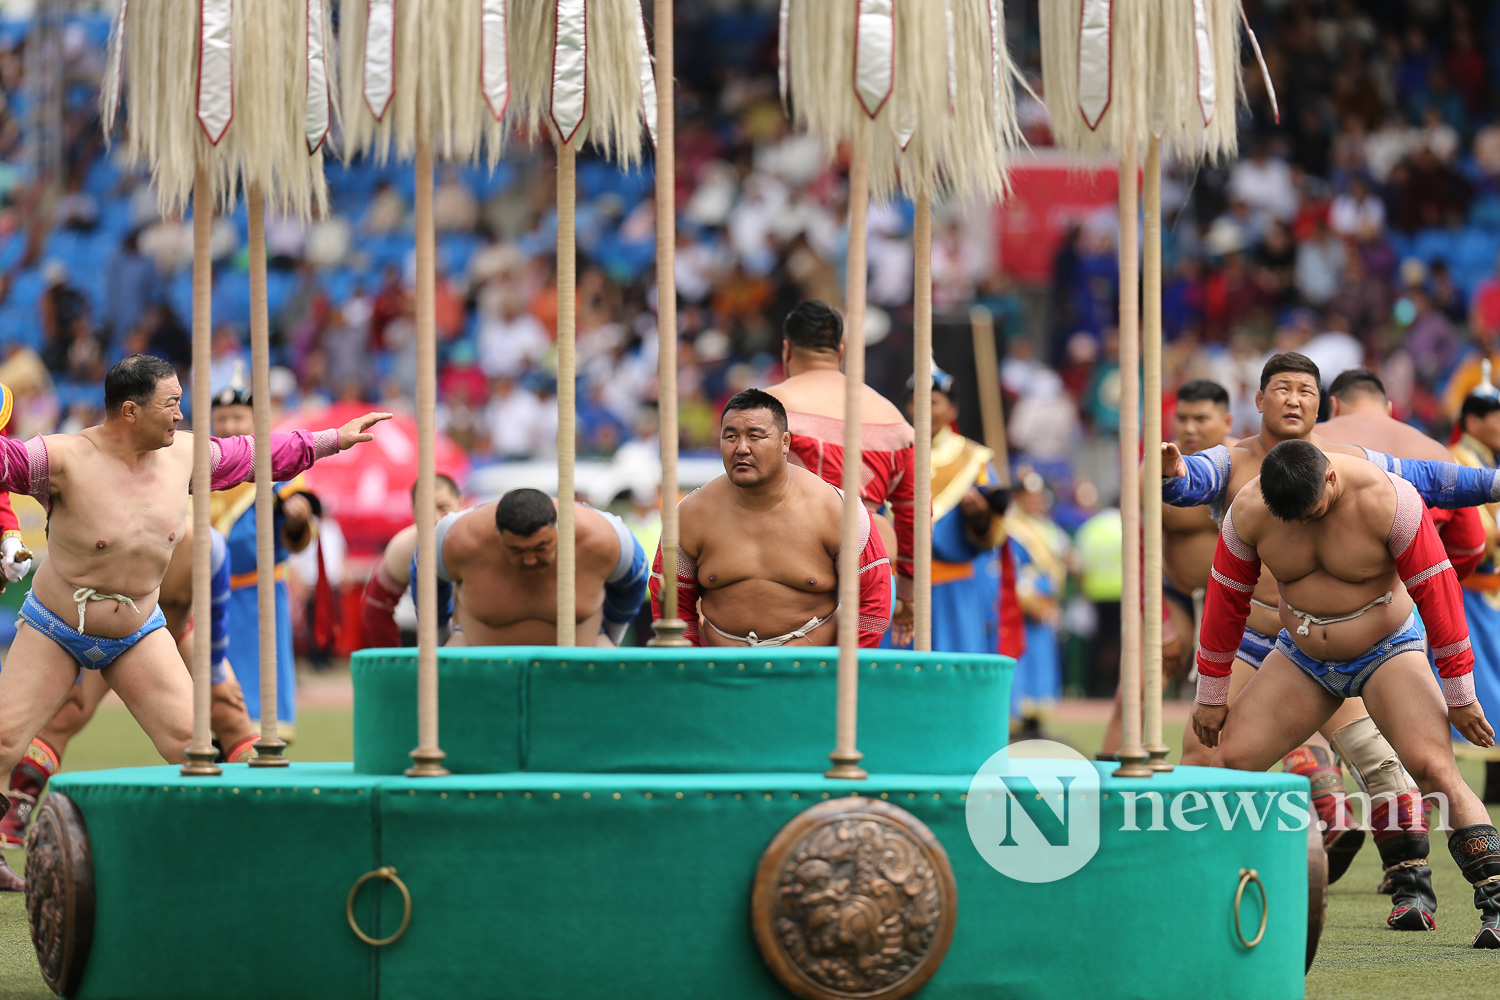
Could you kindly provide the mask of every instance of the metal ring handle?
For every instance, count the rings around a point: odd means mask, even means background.
[[[346,904],[346,915],[350,928],[359,939],[372,947],[383,947],[391,944],[400,938],[407,931],[411,917],[412,902],[409,890],[397,875],[396,868],[389,866],[383,866],[360,877],[351,889]],[[353,910],[355,899],[360,889],[365,883],[374,878],[379,878],[395,884],[403,896],[404,908],[403,919],[397,931],[388,937],[381,939],[375,939],[364,933],[358,925]]]
[[[1234,902],[1234,918],[1236,935],[1246,948],[1252,948],[1259,944],[1263,938],[1266,930],[1268,913],[1266,890],[1255,869],[1241,868],[1240,879]],[[1246,886],[1251,883],[1255,884],[1260,891],[1262,912],[1259,929],[1253,940],[1247,940],[1243,934],[1241,922],[1241,905]]]

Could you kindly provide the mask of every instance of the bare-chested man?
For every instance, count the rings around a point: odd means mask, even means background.
[[[845,397],[849,384],[843,372],[843,319],[837,311],[819,300],[802,302],[789,313],[783,324],[782,363],[787,379],[764,390],[779,399],[786,409],[792,459],[836,487],[842,487]],[[893,641],[899,645],[909,642],[912,625],[915,432],[897,406],[867,385],[862,385],[862,461],[865,471],[862,498],[873,514],[884,504],[890,507],[894,525],[879,516],[873,522],[888,553],[895,553],[896,601],[892,618]]]
[[[1449,837],[1449,850],[1474,889],[1482,925],[1473,947],[1500,948],[1500,839],[1483,806],[1459,773],[1448,736],[1449,722],[1478,747],[1494,746],[1494,733],[1476,699],[1470,646],[1457,579],[1420,497],[1410,484],[1360,458],[1326,453],[1307,440],[1287,440],[1268,451],[1259,473],[1235,497],[1223,519],[1200,639],[1198,693],[1192,723],[1204,745],[1217,748],[1214,765],[1257,771],[1266,769],[1326,724],[1346,698],[1361,697],[1425,794],[1442,794],[1456,827]],[[1230,707],[1228,665],[1239,642],[1264,565],[1278,582],[1280,630],[1274,648]],[[1433,928],[1436,898],[1404,875],[1409,871],[1427,871],[1428,836],[1425,831],[1403,834],[1405,868],[1389,873],[1396,884],[1391,926]],[[1425,656],[1429,636],[1442,684],[1434,678]],[[1420,812],[1421,804],[1401,790],[1402,809]]]
[[[836,645],[838,614],[857,614],[860,647],[877,647],[888,626],[891,600],[888,558],[868,512],[861,504],[859,608],[840,609],[838,594],[838,555],[841,547],[842,493],[815,475],[788,462],[790,442],[786,412],[779,400],[763,390],[748,389],[730,398],[721,416],[721,454],[726,472],[680,501],[681,535],[677,570],[680,615],[687,624],[686,638],[695,645],[727,646]],[[662,553],[658,548],[650,581],[654,616],[661,618]]]
[[[417,526],[413,524],[400,530],[388,543],[372,574],[362,599],[361,612],[365,647],[400,647],[403,643],[402,630],[397,620],[396,609],[409,584],[411,564],[417,547]],[[434,483],[436,512],[439,519],[460,509],[462,505],[460,490],[452,477],[437,472]],[[412,499],[415,504],[415,486]]]
[[[105,374],[105,422],[76,434],[47,435],[23,442],[0,438],[0,489],[28,493],[49,512],[49,552],[23,605],[17,636],[6,661],[14,667],[0,671],[0,774],[9,774],[31,741],[70,696],[81,669],[99,670],[168,762],[182,762],[191,739],[192,685],[157,603],[160,585],[187,519],[193,460],[192,435],[177,432],[182,391],[172,365],[158,358],[132,354]],[[321,458],[373,438],[368,429],[389,414],[367,414],[337,429],[272,436],[273,470],[278,479],[299,473]],[[212,480],[203,489],[231,486],[249,478],[253,470],[253,442],[247,437],[214,439]]]
[[[23,846],[29,816],[53,774],[57,772],[70,741],[88,724],[109,688],[99,672],[84,671],[68,700],[32,742],[10,776],[10,808],[0,820],[0,847],[11,848]],[[227,623],[230,582],[227,544],[222,535],[212,529],[210,642],[211,646],[211,729],[228,763],[246,763],[254,754],[253,745],[259,734],[249,716],[242,690],[228,659],[229,638]],[[192,614],[192,522],[189,518],[162,580],[158,602],[165,618],[165,629],[174,637],[185,666],[191,669],[194,625]]]
[[[1309,440],[1326,452],[1366,458],[1411,480],[1425,500],[1446,507],[1474,505],[1500,493],[1500,483],[1493,471],[1467,469],[1453,464],[1394,459],[1380,452],[1330,442],[1311,432],[1321,392],[1317,366],[1303,355],[1290,352],[1273,357],[1263,368],[1257,401],[1263,420],[1260,432],[1229,447],[1214,448],[1184,457],[1174,445],[1164,445],[1164,500],[1182,506],[1207,503],[1221,513],[1240,489],[1258,474],[1260,463],[1272,447],[1284,440]],[[1405,796],[1408,788],[1398,757],[1355,697],[1344,702],[1320,730],[1374,799]],[[1342,875],[1365,838],[1342,795],[1342,776],[1326,747],[1311,745],[1299,750],[1287,766],[1309,778],[1329,854],[1330,881]],[[1282,609],[1274,580],[1267,571],[1253,593],[1248,620],[1238,650],[1223,663],[1234,668],[1227,694],[1231,702],[1274,646]],[[1431,893],[1429,869],[1404,865],[1404,848],[1400,838],[1388,838],[1378,845],[1388,872],[1419,881],[1424,892]],[[1419,811],[1398,816],[1399,831],[1425,835],[1425,820]],[[1408,913],[1400,926],[1421,929],[1424,923]],[[1380,811],[1368,818],[1372,825],[1387,826],[1387,817]]]
[[[449,605],[447,585],[452,585],[455,621],[464,645],[557,645],[557,500],[535,489],[515,489],[498,500],[444,516],[437,527],[440,624]],[[648,572],[644,550],[619,518],[580,503],[575,508],[576,635],[580,645],[614,646],[620,643],[645,598]],[[416,573],[412,568],[412,590],[416,591]]]

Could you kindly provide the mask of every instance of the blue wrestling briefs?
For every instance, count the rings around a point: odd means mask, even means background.
[[[1363,686],[1378,667],[1395,656],[1408,651],[1426,652],[1426,636],[1415,609],[1402,626],[1382,640],[1357,659],[1342,661],[1328,661],[1315,659],[1296,646],[1289,632],[1284,629],[1278,635],[1276,647],[1296,665],[1331,694],[1341,698],[1359,697]]]
[[[1258,670],[1262,665],[1266,657],[1276,645],[1276,641],[1270,636],[1247,627],[1244,632],[1236,657]]]
[[[20,619],[51,639],[71,656],[84,669],[101,669],[108,665],[150,633],[165,626],[165,618],[158,604],[144,624],[130,636],[122,638],[105,638],[82,633],[70,627],[37,600],[29,591],[19,612]]]

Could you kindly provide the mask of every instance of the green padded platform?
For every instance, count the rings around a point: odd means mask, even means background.
[[[439,650],[440,743],[450,771],[467,774],[506,772],[805,772],[823,769],[834,744],[836,651],[830,647],[767,650],[741,660],[744,649],[636,649],[564,650],[553,647],[492,647]],[[867,768],[893,773],[971,774],[1008,739],[1009,689],[1014,661],[998,656],[861,651],[859,691],[859,743]],[[354,654],[352,666],[355,695],[354,757],[356,770],[366,774],[402,774],[411,764],[409,753],[416,744],[416,650],[370,650]]]
[[[1307,903],[1306,831],[1221,829],[1212,809],[1195,816],[1209,825],[1199,832],[1122,831],[1122,790],[1307,792],[1304,778],[1186,767],[1148,780],[1117,781],[1101,764],[1101,847],[1085,869],[1056,883],[1020,884],[988,868],[969,841],[964,812],[969,775],[875,775],[858,784],[795,773],[458,775],[428,780],[355,775],[346,765],[295,765],[279,771],[230,766],[222,777],[187,781],[169,767],[60,774],[52,786],[76,802],[90,830],[98,882],[98,927],[81,996],[116,998],[408,997],[654,1000],[667,997],[778,998],[786,996],[762,965],[749,932],[750,886],[760,855],[782,825],[826,796],[858,793],[899,804],[929,826],[951,858],[958,888],[958,922],[951,950],[922,998],[996,997],[1201,998],[1209,982],[1248,1000],[1301,998]],[[415,899],[410,930],[389,948],[373,949],[358,942],[345,924],[344,901],[356,877],[380,865],[394,865]],[[1241,867],[1258,869],[1270,901],[1265,939],[1248,951],[1234,937],[1232,905]],[[399,895],[389,885],[361,895],[360,919],[368,934],[392,934],[400,920]],[[1253,895],[1244,913],[1251,934],[1260,914]]]

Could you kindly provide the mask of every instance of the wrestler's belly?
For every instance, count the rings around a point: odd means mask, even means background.
[[[132,593],[131,580],[159,579],[161,574],[152,575],[149,567],[132,573],[96,574],[94,578],[78,582],[64,579],[55,566],[56,560],[49,558],[41,563],[35,574],[31,592],[38,601],[71,628],[78,629],[78,606],[72,596],[80,587],[92,587],[102,592],[121,593],[132,598],[136,609],[110,598],[86,602],[84,632],[103,638],[122,638],[130,636],[144,624],[156,608],[159,590],[154,587],[143,594]],[[99,581],[100,576],[113,581],[113,585]]]
[[[718,588],[702,591],[700,607],[702,614],[713,625],[702,628],[702,634],[709,645],[745,646],[719,634],[714,627],[736,636],[748,636],[753,630],[760,639],[773,638],[801,628],[812,618],[830,618],[838,604],[836,593],[803,591],[769,580],[746,580]],[[805,637],[789,641],[787,645],[832,645],[837,643],[836,617],[823,623]]]
[[[1164,576],[1179,590],[1189,595],[1193,590],[1207,586],[1217,539],[1217,531],[1210,530],[1188,533],[1169,532],[1164,535],[1163,556]]]
[[[1288,606],[1324,619],[1352,613],[1388,592],[1389,585],[1355,585],[1344,583],[1332,583],[1325,577],[1319,582],[1299,582],[1287,588],[1278,627],[1286,630],[1301,649],[1312,657],[1325,660],[1350,660],[1361,656],[1404,624],[1413,609],[1413,602],[1403,587],[1396,583],[1390,604],[1379,603],[1352,620],[1326,625],[1307,623],[1308,635],[1298,635],[1303,620],[1294,616]]]
[[[455,620],[461,626],[465,646],[504,645],[558,645],[555,619],[546,620],[537,618],[482,620],[461,608],[456,609]],[[576,631],[577,644],[581,646],[590,646],[599,644],[602,615],[601,611],[578,619]]]

